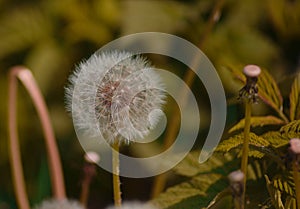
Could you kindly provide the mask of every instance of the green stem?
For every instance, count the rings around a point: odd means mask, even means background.
[[[120,185],[119,168],[119,143],[117,142],[113,144],[112,157],[113,175],[113,182],[114,200],[116,208],[120,208],[122,204],[121,192]]]
[[[245,205],[246,184],[247,176],[248,157],[249,153],[249,149],[250,131],[251,111],[252,101],[251,99],[247,99],[245,105],[245,120],[244,135],[244,139],[242,155],[241,168],[241,170],[244,174],[243,191],[242,200],[242,204]]]
[[[298,164],[295,159],[293,162],[293,176],[295,185],[296,199],[297,205],[297,209],[300,209],[300,181]]]

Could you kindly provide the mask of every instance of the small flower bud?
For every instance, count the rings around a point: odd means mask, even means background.
[[[228,176],[228,178],[230,182],[230,183],[234,183],[243,182],[244,176],[243,172],[239,170],[231,172]]]
[[[95,163],[95,164],[99,163],[100,159],[100,155],[99,157],[98,153],[92,151],[88,151],[90,152],[87,152],[84,156],[85,161],[89,163]]]
[[[289,143],[290,146],[289,149],[290,152],[296,155],[300,155],[300,139],[298,138],[292,138]]]
[[[228,178],[230,182],[230,187],[232,191],[233,196],[238,198],[239,196],[240,198],[243,193],[244,189],[243,187],[244,175],[245,174],[241,171],[239,170],[231,172],[228,176]]]
[[[247,79],[246,84],[239,92],[239,99],[244,98],[252,100],[255,104],[257,102],[258,98],[258,90],[257,85],[258,77],[261,72],[261,70],[258,66],[254,65],[248,65],[244,67],[243,72],[245,74]]]
[[[244,67],[243,72],[247,77],[258,77],[261,72],[261,70],[259,66],[255,65],[248,65]]]
[[[288,152],[287,157],[288,155],[288,163],[292,162],[290,161],[295,161],[298,165],[300,162],[300,139],[298,138],[294,138],[290,139],[289,143]]]

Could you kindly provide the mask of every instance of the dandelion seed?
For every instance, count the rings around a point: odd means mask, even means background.
[[[120,207],[110,206],[105,209],[157,209],[157,207],[153,206],[154,205],[147,203],[149,204],[145,203],[147,204],[141,202],[135,201],[131,202],[126,202]]]
[[[84,208],[81,204],[74,200],[66,200],[68,199],[62,200],[58,200],[52,199],[50,200],[46,200],[44,201],[39,205],[33,208],[36,209],[84,209]]]
[[[72,111],[74,125],[91,137],[97,136],[97,128],[94,127],[96,122],[102,136],[108,143],[113,144],[116,142],[116,137],[121,142],[129,143],[129,141],[137,141],[146,136],[157,123],[159,114],[151,114],[151,112],[161,109],[165,95],[163,89],[164,89],[159,76],[146,60],[140,56],[133,56],[131,53],[114,51],[100,54],[95,54],[88,60],[80,64],[73,75],[69,78],[70,84],[66,89],[66,98],[68,111]],[[151,115],[151,119],[149,121],[149,115]]]

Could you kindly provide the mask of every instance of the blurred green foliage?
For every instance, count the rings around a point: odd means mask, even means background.
[[[64,108],[64,87],[67,77],[81,59],[87,59],[90,55],[104,44],[121,36],[137,32],[152,31],[166,32],[180,36],[197,45],[201,39],[210,13],[217,0],[162,1],[150,0],[92,0],[88,1],[80,0],[27,0],[23,1],[13,0],[0,0],[0,92],[2,97],[0,105],[0,169],[1,173],[0,184],[0,209],[4,203],[15,209],[15,204],[7,152],[7,73],[9,68],[14,65],[24,65],[31,69],[46,99],[48,105],[58,142],[64,167],[68,196],[78,198],[80,187],[80,177],[83,152],[76,138],[70,118]],[[284,86],[286,81],[291,83],[290,76],[299,70],[300,50],[300,1],[294,0],[261,1],[255,0],[236,1],[232,0],[226,0],[219,20],[208,37],[202,48],[218,70],[228,95],[228,102],[235,96],[241,86],[238,82],[232,82],[233,78],[225,69],[232,66],[241,66],[251,63],[270,69],[270,73]],[[30,100],[24,90],[20,87],[19,100],[19,131],[29,195],[33,203],[37,202],[51,194],[47,177],[47,170],[44,165],[46,161],[43,138],[38,119]],[[91,208],[96,208],[111,202],[111,186],[110,181],[102,181],[111,178],[109,174],[99,169],[99,173],[91,192]],[[125,198],[147,199],[150,188],[141,193],[138,186],[126,179],[123,186],[132,185],[131,194],[125,193]],[[242,117],[237,105],[229,111],[228,121],[232,123]],[[181,75],[185,68],[179,68],[165,61],[166,65],[171,66],[173,71]],[[145,180],[143,184],[149,188],[149,180]],[[162,58],[151,61],[161,62]],[[287,96],[283,90],[283,98]]]

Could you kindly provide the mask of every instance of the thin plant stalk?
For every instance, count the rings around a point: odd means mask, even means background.
[[[9,147],[10,153],[10,158],[12,167],[12,171],[18,204],[21,209],[29,209],[29,204],[24,181],[24,177],[21,158],[20,155],[20,149],[18,141],[17,128],[17,79],[19,79],[25,87],[29,94],[37,111],[39,118],[40,118],[44,134],[48,156],[49,168],[50,166],[51,179],[54,197],[57,199],[64,199],[66,198],[64,182],[62,168],[58,150],[52,126],[51,125],[49,114],[41,93],[37,85],[33,76],[29,70],[22,66],[18,66],[11,69],[9,76],[9,91],[8,116],[10,143]]]
[[[87,205],[89,193],[90,182],[86,180],[85,179],[82,183],[82,185],[80,197],[80,203],[84,206],[86,207]]]
[[[96,174],[96,169],[94,164],[90,163],[86,163],[86,165],[84,167],[84,178],[81,185],[81,191],[80,200],[81,204],[87,208],[88,198],[89,197],[90,185],[93,178]]]
[[[212,30],[215,24],[218,20],[224,3],[224,0],[218,0],[209,18],[208,23],[198,45],[200,49],[201,48],[202,48],[209,34]],[[180,117],[176,114],[175,113],[168,124],[168,127],[166,133],[166,137],[165,137],[163,146],[165,150],[166,149],[170,146],[171,146],[174,141],[180,122]],[[152,198],[156,197],[162,192],[165,187],[167,177],[167,173],[163,173],[155,177],[153,185],[151,194]],[[187,70],[186,75],[185,73],[184,80],[185,82],[188,87],[191,87],[194,81],[195,77],[195,73],[191,70]],[[181,90],[180,95],[181,100],[180,102],[184,107],[186,100],[187,102],[187,93],[185,88]],[[192,62],[192,66],[197,66],[199,63],[199,59],[198,61],[195,57]]]
[[[121,186],[119,172],[120,172],[119,165],[120,167],[119,158],[119,143],[118,141],[113,144],[112,157],[113,175],[113,185],[114,199],[115,207],[121,207],[122,203],[121,192],[120,184]]]
[[[9,145],[9,151],[10,149],[9,157],[12,171],[13,183],[16,195],[16,199],[20,209],[30,209],[30,205],[28,200],[28,196],[26,190],[25,182],[24,180],[23,169],[21,161],[20,147],[18,139],[17,124],[17,81],[16,77],[18,72],[17,70],[12,70],[9,75],[9,90],[8,95],[9,93],[8,104],[8,124],[9,140],[10,138]]]
[[[296,160],[293,160],[292,166],[293,168],[293,177],[295,185],[296,200],[297,204],[297,209],[300,209],[300,182],[299,169],[298,164]]]
[[[241,166],[241,170],[244,174],[243,186],[242,203],[244,206],[245,202],[246,186],[247,174],[248,158],[249,154],[249,150],[250,132],[251,112],[252,100],[250,99],[246,99],[245,106],[245,117],[244,136],[244,140],[242,154]]]

